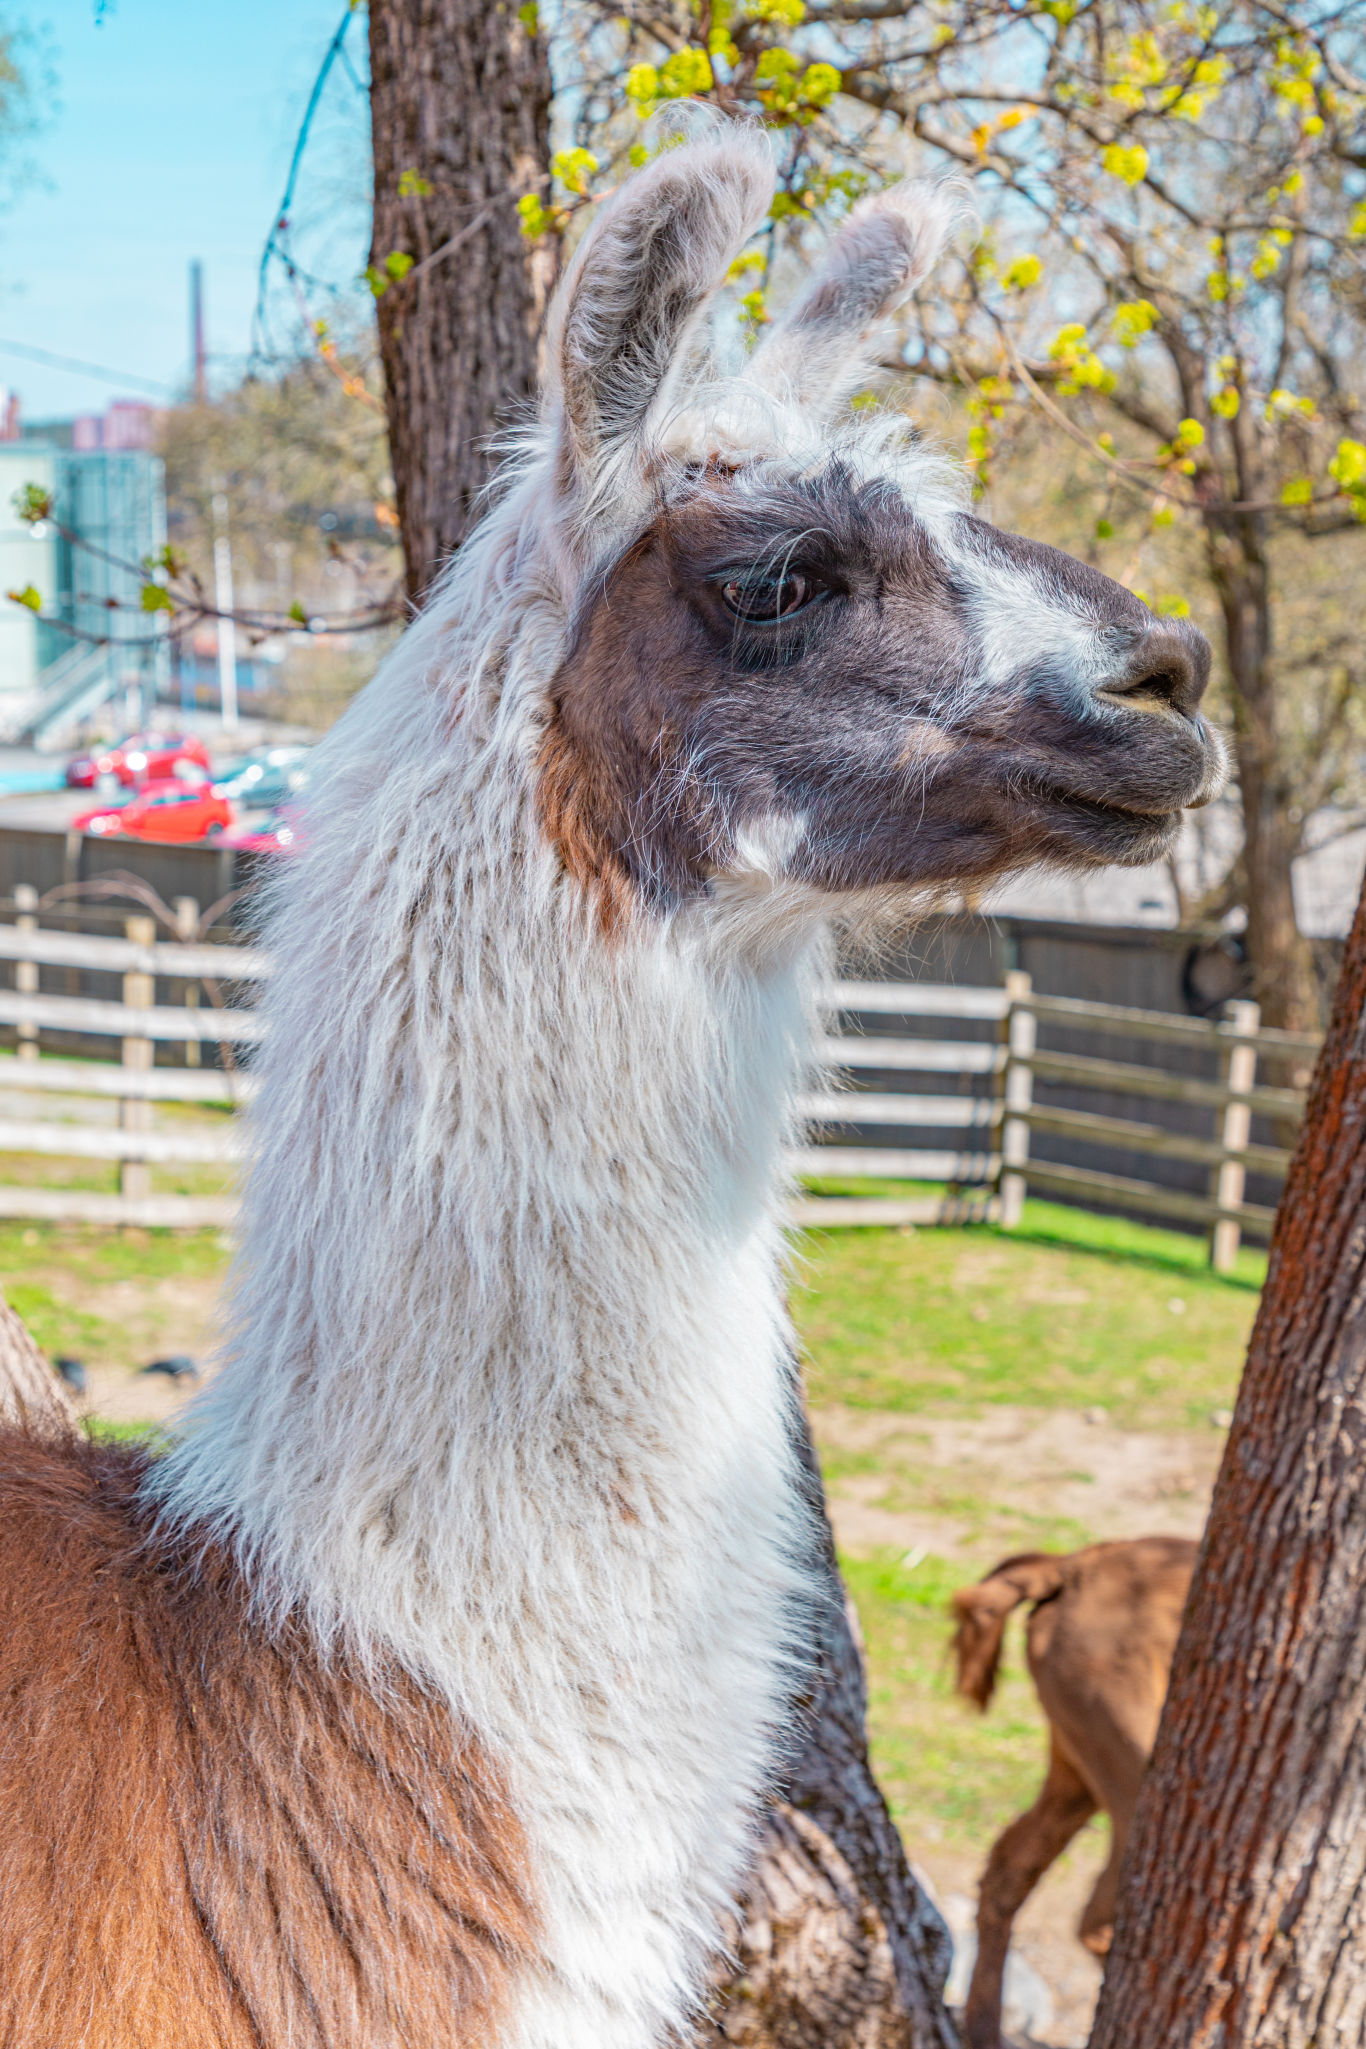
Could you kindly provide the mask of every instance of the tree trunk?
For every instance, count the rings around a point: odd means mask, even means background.
[[[1294,908],[1291,863],[1299,844],[1301,823],[1294,813],[1294,792],[1284,772],[1271,642],[1272,624],[1270,582],[1261,516],[1228,517],[1212,516],[1208,532],[1210,572],[1221,602],[1234,724],[1234,745],[1244,821],[1244,868],[1247,920],[1246,942],[1255,995],[1267,1025],[1294,1030],[1318,1030],[1322,1023],[1320,995],[1311,946],[1298,927]]]
[[[7,1303],[0,1297],[0,1426],[18,1426],[36,1434],[59,1434],[79,1428],[77,1414],[63,1386],[36,1345],[25,1324]]]
[[[1366,1425],[1366,893],[1347,947],[1334,1013],[1276,1223],[1268,1275],[1125,1870],[1116,1934],[1091,2049],[1298,2049],[1366,2041]]]
[[[866,1690],[861,1659],[835,1557],[816,1459],[803,1409],[797,1406],[795,1426],[812,1500],[824,1528],[825,1596],[816,1620],[818,1661],[803,1741],[768,1817],[733,1945],[738,1967],[721,1978],[710,2024],[700,2039],[755,2049],[956,2049],[957,2036],[941,2000],[952,1951],[946,1929],[913,1875],[869,1762],[865,1733]]]
[[[487,439],[514,406],[535,398],[541,321],[555,263],[555,237],[533,243],[523,236],[515,200],[525,192],[542,193],[548,165],[551,83],[546,49],[530,11],[480,0],[370,0],[369,22],[374,179],[372,256],[392,461],[409,599],[416,604],[470,525],[491,470]],[[411,274],[392,277],[405,257],[415,260]]]

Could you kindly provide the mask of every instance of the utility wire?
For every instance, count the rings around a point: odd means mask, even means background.
[[[171,386],[130,373],[124,373],[18,342],[0,340],[0,354],[15,356],[51,367],[67,370],[116,385],[135,386],[158,396],[170,398],[176,395]]]
[[[258,357],[264,335],[269,266],[273,256],[278,256],[292,272],[297,267],[279,239],[289,231],[289,215],[311,127],[333,64],[341,58],[358,90],[362,89],[354,69],[344,55],[343,47],[356,7],[348,0],[347,8],[328,46],[313,85],[296,139],[283,195],[274,215],[271,228],[263,248],[258,273],[258,295],[252,321],[252,358]]]

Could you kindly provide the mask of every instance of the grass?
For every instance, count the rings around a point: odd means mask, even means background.
[[[9,1221],[0,1223],[0,1288],[48,1356],[67,1354],[130,1367],[163,1348],[163,1339],[174,1338],[178,1305],[214,1290],[225,1268],[228,1255],[220,1233],[126,1230]]]
[[[792,1306],[807,1353],[810,1400],[892,1411],[936,1409],[969,1415],[1000,1402],[1032,1407],[1101,1407],[1126,1428],[1189,1428],[1232,1401],[1265,1267],[1264,1254],[1245,1248],[1233,1276],[1216,1276],[1206,1267],[1203,1241],[1182,1234],[1042,1203],[1029,1203],[1022,1229],[1009,1234],[992,1225],[916,1230],[859,1229],[813,1230],[803,1240]]]

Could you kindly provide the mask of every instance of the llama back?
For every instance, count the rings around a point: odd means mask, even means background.
[[[400,2044],[490,2041],[536,1935],[524,1842],[489,1759],[452,1725],[445,1707],[396,1669],[381,1689],[321,1660],[305,1633],[264,1634],[234,1563],[219,1552],[169,1544],[153,1531],[139,1492],[146,1456],[120,1447],[42,1441],[9,1432],[0,1441],[0,1757],[0,2042],[91,2049],[177,2042],[227,2049],[288,2042],[292,2049],[400,2049]]]

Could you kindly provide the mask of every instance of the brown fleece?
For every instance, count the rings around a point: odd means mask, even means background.
[[[325,1664],[301,1627],[270,1635],[251,1615],[243,1576],[221,1552],[161,1538],[137,1497],[146,1455],[128,1449],[0,1434],[0,2049],[472,2049],[491,2049],[534,1934],[523,1842],[487,1759],[441,1705],[401,1674],[379,1695],[338,1662]]]

